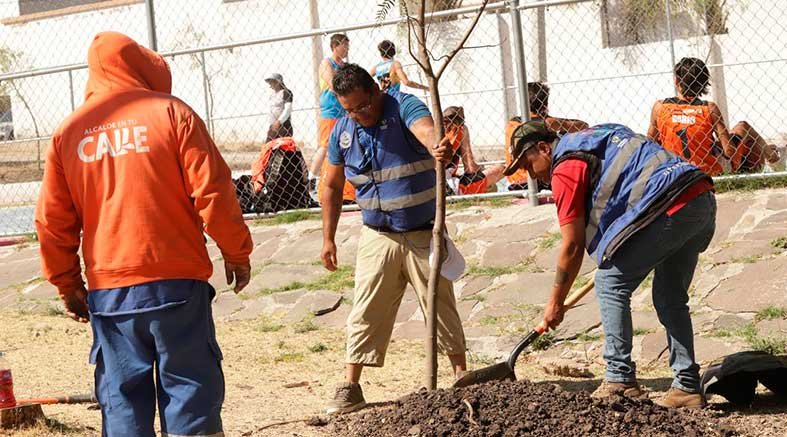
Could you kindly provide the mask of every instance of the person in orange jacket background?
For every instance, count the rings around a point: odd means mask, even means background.
[[[188,105],[171,95],[171,74],[165,59],[120,33],[108,32],[97,34],[88,50],[88,78],[85,102],[56,129],[49,147],[35,222],[40,242],[43,274],[58,290],[69,316],[80,322],[90,321],[95,338],[90,357],[95,366],[96,395],[101,406],[103,436],[152,436],[157,398],[164,435],[217,435],[222,432],[220,413],[224,396],[224,382],[210,304],[216,292],[207,281],[212,276],[212,264],[205,245],[205,232],[216,241],[225,261],[226,280],[238,292],[249,283],[252,240],[236,199],[229,169],[209,135],[203,121]],[[81,242],[88,288],[83,282],[79,255]]]

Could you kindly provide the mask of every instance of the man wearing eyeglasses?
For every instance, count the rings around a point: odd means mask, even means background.
[[[346,179],[355,187],[357,202],[362,211],[363,223],[357,254],[353,307],[347,322],[346,382],[338,387],[326,410],[328,414],[354,411],[366,405],[359,382],[363,366],[381,367],[383,363],[398,309],[408,282],[414,287],[422,309],[426,307],[430,243],[435,213],[436,180],[435,159],[444,164],[450,160],[451,150],[446,139],[430,149],[423,144],[433,144],[434,132],[433,120],[426,106],[414,96],[395,91],[383,93],[367,71],[355,64],[346,64],[337,70],[333,79],[333,89],[347,114],[337,122],[329,140],[326,188],[320,200],[323,207],[323,246],[321,257],[324,268],[334,272],[338,265],[335,235],[342,204],[342,188]],[[438,287],[438,344],[450,360],[455,373],[466,370],[464,334],[456,307],[452,282],[441,275]]]

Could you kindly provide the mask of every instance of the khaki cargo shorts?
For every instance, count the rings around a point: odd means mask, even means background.
[[[432,232],[427,230],[398,233],[378,232],[364,226],[361,232],[357,255],[353,307],[347,321],[348,336],[346,362],[376,367],[383,365],[398,309],[404,294],[407,283],[411,284],[416,292],[421,310],[425,310],[429,270],[428,255]],[[443,353],[450,355],[465,353],[465,339],[453,292],[453,283],[441,276],[437,292],[438,346]]]

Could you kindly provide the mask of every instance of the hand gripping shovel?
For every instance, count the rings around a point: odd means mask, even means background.
[[[476,384],[499,380],[516,380],[514,369],[515,364],[520,353],[537,338],[546,331],[539,325],[515,346],[507,361],[499,363],[480,369],[468,372],[455,381],[452,387],[465,387]],[[590,281],[565,299],[564,306],[566,311],[572,307],[586,295],[594,286],[594,281],[592,276]]]

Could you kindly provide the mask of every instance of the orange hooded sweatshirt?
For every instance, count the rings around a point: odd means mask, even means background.
[[[203,121],[189,106],[171,94],[171,75],[168,65],[162,57],[122,34],[108,32],[97,34],[88,50],[88,76],[85,102],[57,128],[47,152],[43,183],[37,206],[35,223],[40,242],[43,274],[64,295],[83,285],[78,251],[82,232],[82,250],[89,290],[123,287],[163,279],[194,279],[207,281],[213,271],[205,244],[204,231],[216,241],[226,261],[236,264],[247,263],[252,247],[251,235],[244,222],[231,180],[231,172],[209,135]]]

